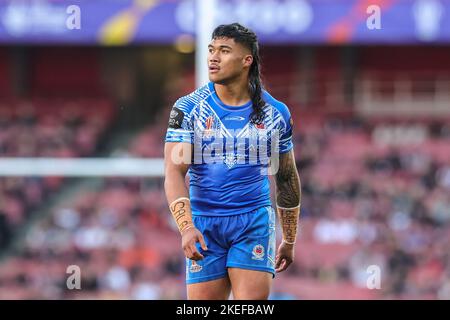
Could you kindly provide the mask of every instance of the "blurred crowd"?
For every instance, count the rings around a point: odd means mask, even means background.
[[[329,281],[349,282],[358,288],[367,288],[371,265],[380,269],[380,290],[370,290],[377,298],[450,299],[450,273],[450,122],[430,123],[414,123],[390,121],[366,122],[353,117],[333,118],[328,119],[313,115],[299,118],[296,140],[298,165],[301,174],[303,195],[302,213],[303,233],[298,247],[301,262],[295,266],[294,274]],[[313,243],[311,252],[307,252],[309,243]],[[299,284],[298,295],[303,293]],[[341,292],[335,298],[343,297]]]
[[[295,153],[302,184],[302,206],[295,262],[284,272],[277,275],[273,284],[271,299],[450,299],[450,119],[443,118],[438,121],[382,118],[363,119],[351,112],[309,107],[301,108],[290,97],[288,83],[296,83],[287,76],[296,76],[288,62],[292,57],[281,58],[279,49],[265,59],[268,74],[279,75],[282,80],[277,90],[270,90],[275,96],[288,103],[293,117]],[[0,299],[183,299],[186,295],[184,282],[185,264],[178,232],[167,207],[162,178],[94,178],[87,188],[56,205],[26,233],[21,251],[0,261]],[[0,107],[0,157],[86,157],[94,154],[111,136],[108,131],[114,120],[114,113],[108,100],[94,98],[74,99],[55,98],[4,102]],[[0,182],[0,252],[9,245],[20,226],[53,195],[57,196],[64,182],[62,177],[1,177]],[[157,114],[151,114],[152,124],[111,155],[150,158],[163,157],[163,144],[170,108],[168,105]],[[193,91],[194,73],[191,69],[182,77],[177,70],[167,82],[164,94],[166,102],[174,101],[184,92]],[[72,289],[73,270],[80,270],[80,290]],[[281,231],[278,225],[277,234],[279,244]],[[84,86],[87,77],[79,76]]]
[[[84,157],[92,154],[96,151],[98,144],[112,122],[113,116],[113,110],[110,103],[103,99],[50,99],[40,98],[6,102],[0,105],[0,157]],[[27,219],[29,214],[33,212],[41,206],[49,195],[59,190],[63,182],[62,177],[1,177],[0,182],[0,249],[6,247],[11,239],[11,234]]]
[[[159,179],[146,181],[139,179],[108,178],[102,181],[100,190],[83,191],[75,198],[54,209],[50,217],[38,225],[27,235],[23,254],[6,262],[0,270],[0,285],[7,290],[0,291],[0,298],[33,299],[37,298],[52,299],[173,299],[182,297],[184,262],[182,254],[179,250],[178,238],[165,214],[167,210],[165,202],[161,194],[162,185]],[[81,278],[81,290],[69,290],[67,284],[68,279],[71,274],[69,266],[79,267]]]
[[[303,192],[299,235],[295,263],[284,273],[277,275],[274,284],[272,298],[317,299],[450,299],[450,121],[412,123],[384,120],[368,122],[351,115],[331,115],[293,111],[295,151]],[[82,192],[52,210],[51,215],[33,228],[26,238],[23,253],[0,264],[0,298],[93,299],[185,299],[184,272],[184,258],[179,237],[166,204],[162,179],[109,178],[101,180],[101,186]],[[150,127],[137,136],[128,148],[120,151],[131,156],[161,157],[164,132],[160,125]],[[67,269],[71,265],[79,266],[81,273],[81,290],[68,290],[67,280],[71,274]],[[379,281],[370,276],[378,273]],[[278,241],[281,233],[278,228]]]

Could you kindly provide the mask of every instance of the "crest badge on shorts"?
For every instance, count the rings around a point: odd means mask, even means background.
[[[189,269],[191,273],[201,272],[200,271],[202,270],[202,266],[198,264],[197,263],[196,261],[192,260],[191,263],[190,269]]]
[[[256,245],[255,245],[252,252],[252,259],[257,260],[263,260],[263,259],[265,252],[264,247],[260,244]]]

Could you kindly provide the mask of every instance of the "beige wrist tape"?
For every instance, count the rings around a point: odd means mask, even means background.
[[[277,206],[277,211],[280,223],[281,223],[283,237],[283,241],[288,244],[295,244],[297,232],[298,223],[300,211],[300,205],[292,208],[285,208]]]
[[[190,199],[185,197],[181,197],[173,201],[170,205],[170,210],[174,218],[180,233],[194,226],[192,219],[192,215],[190,203]]]

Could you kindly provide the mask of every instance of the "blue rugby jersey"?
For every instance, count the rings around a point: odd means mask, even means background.
[[[193,144],[193,164],[189,167],[190,186],[189,190],[192,210],[193,215],[212,216],[233,215],[249,212],[261,207],[271,205],[269,180],[267,175],[268,159],[275,150],[281,154],[289,151],[293,148],[292,139],[292,122],[289,110],[285,104],[273,98],[267,91],[263,91],[263,99],[266,103],[264,110],[266,116],[262,124],[256,125],[250,123],[250,115],[253,111],[251,102],[240,106],[227,106],[220,100],[215,91],[214,84],[210,83],[177,100],[172,109],[165,141],[170,142],[185,142]]]

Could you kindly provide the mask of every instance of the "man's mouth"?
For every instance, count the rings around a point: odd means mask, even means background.
[[[221,69],[217,66],[209,66],[209,72],[211,73],[215,73],[219,71]]]

